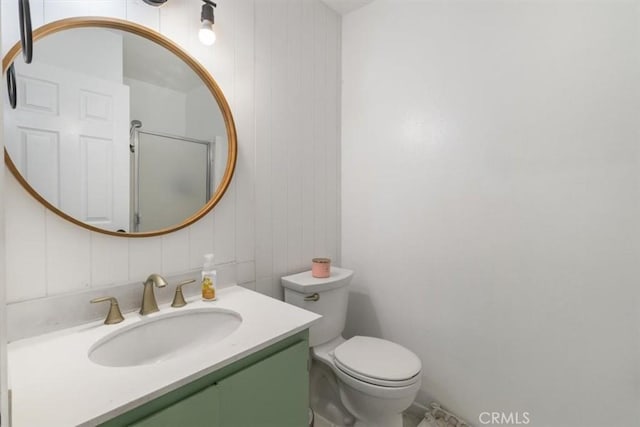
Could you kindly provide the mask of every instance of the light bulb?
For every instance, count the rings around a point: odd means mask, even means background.
[[[216,35],[213,29],[213,24],[207,20],[203,20],[202,25],[199,31],[198,36],[199,34],[199,39],[203,44],[208,46],[213,45],[216,40]]]

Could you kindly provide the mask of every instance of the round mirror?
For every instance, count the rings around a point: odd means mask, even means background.
[[[53,212],[85,228],[107,234],[134,237],[159,235],[182,228],[196,221],[213,208],[225,193],[234,172],[237,148],[235,128],[229,106],[214,79],[201,65],[171,41],[152,30],[126,21],[104,18],[74,18],[50,23],[34,31],[34,56],[32,64],[24,64],[18,43],[9,52],[3,60],[4,73],[14,64],[17,97],[15,110],[8,99],[4,100],[5,163],[26,190]]]

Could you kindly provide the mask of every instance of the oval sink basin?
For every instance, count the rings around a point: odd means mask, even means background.
[[[145,319],[140,322],[118,330],[104,337],[91,347],[88,355],[90,360],[102,366],[115,367],[137,366],[154,363],[168,359],[186,351],[192,350],[196,347],[220,341],[238,328],[242,322],[241,316],[232,310],[215,309],[196,309],[182,311]]]

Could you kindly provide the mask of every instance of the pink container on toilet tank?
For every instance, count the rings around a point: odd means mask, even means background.
[[[313,258],[312,261],[312,276],[316,278],[326,278],[330,277],[330,266],[331,260],[328,258]]]

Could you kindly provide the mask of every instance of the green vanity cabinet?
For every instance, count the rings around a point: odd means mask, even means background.
[[[219,389],[216,385],[212,385],[165,408],[139,421],[129,425],[137,427],[184,426],[190,426],[194,427],[205,426],[218,427],[222,425],[219,409],[220,405],[219,396]]]
[[[105,423],[101,426],[166,427],[298,427],[307,425],[308,391],[308,332],[304,331],[277,343],[150,402]]]

